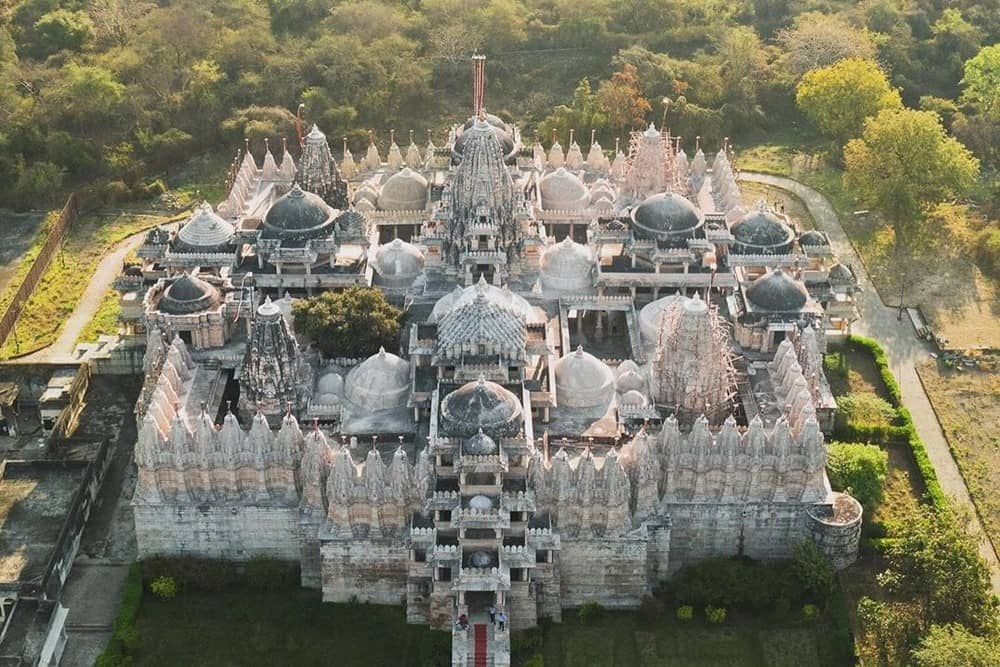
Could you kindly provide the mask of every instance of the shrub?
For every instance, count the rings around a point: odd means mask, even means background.
[[[542,654],[535,654],[530,658],[523,663],[525,667],[544,667],[544,658]]]
[[[578,611],[578,617],[581,622],[586,623],[592,623],[599,619],[603,613],[604,609],[599,603],[593,602],[588,602],[581,606]]]
[[[822,604],[826,604],[834,584],[835,573],[827,557],[816,544],[810,541],[805,541],[798,544],[794,549],[791,567],[798,589],[802,591],[812,599]]]
[[[802,610],[803,618],[809,621],[813,621],[817,619],[820,614],[820,610],[818,606],[811,604],[804,605]]]
[[[708,621],[713,624],[720,624],[725,621],[727,613],[725,608],[709,606],[705,606],[705,614]]]
[[[684,605],[677,608],[676,613],[676,618],[681,621],[691,621],[694,616],[694,610],[693,606],[689,605]]]
[[[168,600],[174,598],[177,593],[177,584],[174,578],[167,576],[160,576],[153,580],[150,586],[150,590],[161,599]]]
[[[865,510],[869,512],[883,500],[888,464],[888,455],[886,451],[876,446],[854,443],[831,442],[828,447],[827,470],[831,484],[835,489],[847,491],[861,503]]]
[[[745,607],[761,610],[769,610],[777,596],[793,596],[795,591],[788,589],[793,577],[789,577],[786,566],[775,564],[766,566],[748,559],[734,558],[716,558],[704,560],[682,568],[672,579],[670,585],[675,599],[699,606],[709,605],[725,607]]]
[[[975,256],[984,272],[991,274],[996,277],[1000,277],[1000,229],[994,228],[985,228],[976,235],[974,244]]]
[[[896,416],[896,411],[890,403],[871,392],[852,392],[837,398],[837,408],[836,417],[838,422],[846,426],[862,425],[886,428],[892,425],[892,421]]]

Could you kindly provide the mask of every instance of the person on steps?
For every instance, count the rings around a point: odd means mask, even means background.
[[[506,613],[501,611],[497,616],[497,621],[499,625],[499,630],[504,632],[506,621],[507,621],[507,617]]]
[[[496,625],[496,619],[497,611],[494,605],[491,605],[488,609],[488,613],[491,624]]]

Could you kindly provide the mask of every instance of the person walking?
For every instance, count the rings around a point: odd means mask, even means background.
[[[491,624],[495,625],[496,621],[497,611],[494,605],[491,605],[488,609],[488,613]]]
[[[507,617],[506,613],[501,611],[497,616],[497,620],[500,632],[504,631],[506,622],[507,621]]]

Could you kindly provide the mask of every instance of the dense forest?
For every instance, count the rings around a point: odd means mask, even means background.
[[[0,203],[33,207],[64,188],[99,178],[122,180],[130,186],[204,152],[231,154],[246,135],[259,146],[265,137],[293,136],[293,112],[303,103],[305,116],[333,137],[348,136],[355,148],[362,148],[371,129],[384,144],[392,127],[403,144],[409,131],[422,143],[429,135],[441,144],[448,124],[469,109],[469,56],[477,51],[488,56],[487,106],[549,142],[555,133],[564,144],[572,127],[585,144],[593,130],[606,148],[629,126],[665,119],[674,132],[690,139],[699,134],[712,147],[725,135],[744,145],[775,133],[812,128],[795,105],[796,87],[807,71],[853,57],[877,61],[907,106],[933,110],[987,167],[996,166],[1000,132],[1000,105],[997,101],[998,49],[989,50],[1000,34],[1000,0],[484,0],[474,3],[455,0],[0,0]],[[978,95],[969,94],[967,63],[977,57],[984,62]]]

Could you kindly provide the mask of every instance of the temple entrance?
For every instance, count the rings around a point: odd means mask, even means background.
[[[470,619],[476,614],[485,614],[490,606],[495,604],[495,593],[492,591],[467,591],[464,595]]]
[[[494,265],[490,264],[477,264],[473,272],[474,280],[475,281],[479,280],[479,276],[483,276],[487,283],[493,284],[494,272]]]

